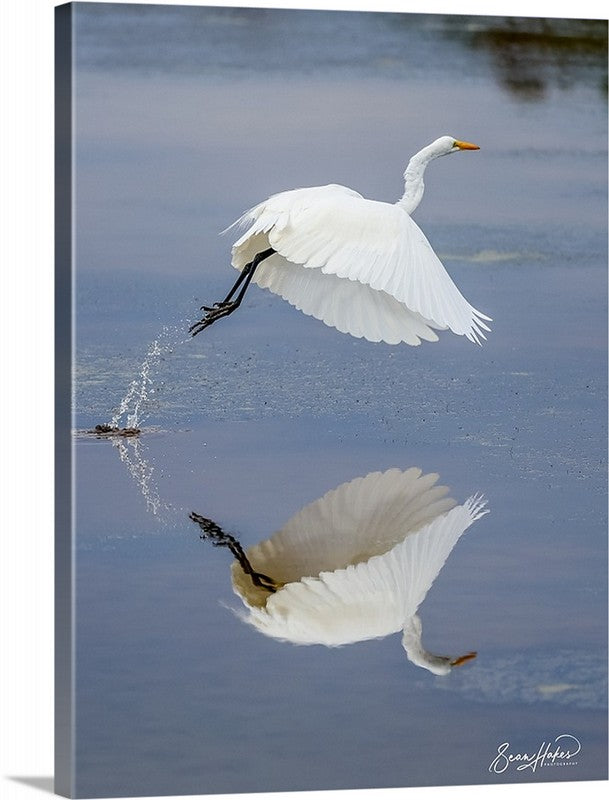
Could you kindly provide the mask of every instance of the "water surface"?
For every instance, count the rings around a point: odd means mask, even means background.
[[[77,791],[80,796],[294,790],[469,783],[599,779],[606,776],[606,82],[606,24],[553,21],[76,4],[76,231],[77,263],[75,429],[110,421],[145,362],[149,367],[140,440],[116,441],[77,436]],[[204,543],[187,514],[193,510],[215,520],[248,547],[276,532],[299,509],[346,481],[376,471],[413,466],[439,474],[458,503],[482,491],[490,509],[459,541],[420,609],[427,648],[443,654],[478,650],[478,658],[441,679],[408,663],[397,636],[336,648],[298,647],[263,637],[228,610],[241,604],[231,590],[229,553]],[[337,181],[377,199],[396,200],[402,193],[401,173],[412,152],[445,132],[478,143],[482,150],[433,163],[416,218],[469,302],[493,317],[492,332],[482,349],[452,334],[418,348],[374,344],[342,335],[254,286],[239,312],[191,340],[185,333],[202,303],[219,300],[235,277],[228,264],[231,239],[217,234],[255,202],[280,190]],[[582,742],[576,764],[497,774],[488,769],[502,741],[523,753],[566,732]]]

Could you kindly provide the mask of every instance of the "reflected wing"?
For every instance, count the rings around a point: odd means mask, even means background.
[[[270,538],[247,550],[247,555],[254,569],[282,583],[296,582],[305,576],[317,577],[322,571],[332,571],[368,560],[373,556],[385,553],[408,536],[455,505],[455,500],[446,496],[448,489],[444,486],[435,486],[439,476],[434,473],[423,475],[420,469],[414,467],[404,471],[393,469],[383,472],[374,472],[341,485],[295,514],[282,529]],[[254,587],[237,563],[232,566],[234,587],[250,603],[265,602],[267,596]]]
[[[250,227],[233,247],[233,265],[240,269],[257,253],[270,245],[289,262],[348,280],[356,281],[388,294],[436,327],[449,329],[478,343],[488,328],[483,320],[490,319],[470,305],[461,294],[437,257],[423,233],[406,212],[398,206],[366,199],[344,187],[333,185],[292,191],[276,195],[248,212],[239,222],[250,223]]]
[[[369,561],[337,571],[321,573],[318,579],[308,578],[289,584],[268,598],[265,609],[253,608],[243,618],[267,635],[301,644],[318,643],[333,646],[387,635],[401,630],[405,621],[415,614],[459,538],[472,523],[486,512],[480,498],[470,498],[466,503],[437,518],[385,554],[372,557]]]

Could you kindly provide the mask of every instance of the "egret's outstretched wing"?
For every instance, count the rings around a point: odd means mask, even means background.
[[[278,295],[305,314],[316,318],[341,332],[373,342],[384,342],[388,344],[406,343],[413,346],[419,345],[421,340],[437,341],[438,337],[429,322],[383,291],[377,291],[365,284],[358,281],[345,280],[333,274],[325,274],[320,270],[307,268],[290,262],[278,254],[274,254],[259,265],[253,279],[256,284]]]
[[[318,268],[322,273],[358,282],[388,294],[436,327],[447,328],[478,343],[488,328],[484,321],[490,319],[471,306],[458,290],[420,229],[400,206],[366,199],[346,187],[331,185],[276,194],[247,213],[238,222],[251,224],[248,229],[233,246],[233,265],[240,270],[259,251],[271,246],[288,261],[306,268]]]
[[[457,541],[472,523],[486,512],[480,498],[471,498],[465,503],[438,517],[383,555],[374,556],[365,562],[339,570],[321,573],[318,578],[307,578],[287,585],[269,597],[264,608],[251,608],[242,618],[267,635],[301,644],[322,644],[333,646],[383,636],[400,631],[422,602]]]
[[[448,487],[436,485],[439,476],[434,473],[423,475],[420,469],[414,467],[404,471],[395,468],[384,472],[374,472],[341,485],[296,513],[281,530],[268,539],[248,549],[247,556],[253,568],[280,583],[291,583],[307,576],[317,577],[322,571],[331,571],[369,560],[372,556],[384,553],[439,515],[452,508],[456,502],[447,496]],[[236,561],[232,566],[233,583],[238,593],[250,603],[265,603],[268,595],[253,584]]]

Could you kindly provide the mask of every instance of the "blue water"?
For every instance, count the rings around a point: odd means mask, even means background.
[[[150,367],[139,439],[119,442],[75,435],[77,502],[77,791],[80,797],[598,779],[606,776],[606,620],[607,216],[606,25],[393,15],[76,4],[76,341],[75,430],[110,421],[145,363]],[[344,482],[373,471],[414,466],[439,474],[458,502],[482,491],[491,510],[459,542],[421,607],[426,647],[435,652],[478,651],[478,659],[439,679],[407,662],[398,636],[338,648],[298,647],[262,637],[225,608],[241,605],[230,586],[230,554],[201,541],[187,514],[193,510],[215,520],[249,546],[268,537],[302,507]],[[350,339],[252,285],[240,311],[191,340],[186,333],[201,304],[221,298],[235,277],[229,266],[231,235],[218,236],[241,212],[275,191],[337,181],[379,200],[401,196],[403,169],[411,153],[444,132],[478,143],[482,149],[431,164],[416,219],[467,299],[495,320],[484,348],[444,332],[438,343],[396,347]],[[488,769],[502,741],[528,752],[566,732],[582,742],[576,764],[497,774]]]

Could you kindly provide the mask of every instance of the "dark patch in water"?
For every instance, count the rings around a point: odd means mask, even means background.
[[[121,428],[107,424],[97,424],[94,429],[87,432],[93,434],[100,436],[114,436],[131,437],[138,436],[141,431],[139,428],[133,427],[125,427]]]

